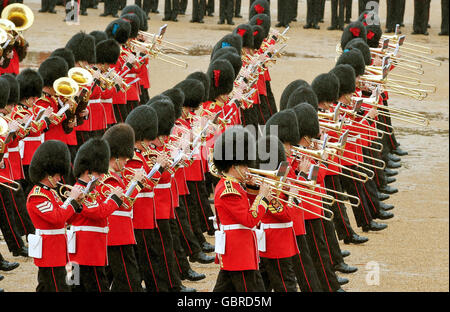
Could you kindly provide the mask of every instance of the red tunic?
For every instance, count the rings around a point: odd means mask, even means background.
[[[43,119],[38,123],[32,123],[32,127],[29,133],[22,141],[23,147],[20,149],[22,154],[22,165],[29,165],[36,149],[40,146],[40,144],[44,142],[44,130],[48,128],[49,124]],[[34,118],[42,107],[36,106],[34,103],[31,111]],[[45,103],[40,102],[44,105]]]
[[[294,231],[296,236],[306,234],[304,216],[304,212],[303,210],[299,208],[295,208],[290,213],[292,218]],[[290,165],[290,169],[288,173],[287,177],[294,179],[297,179],[297,175],[296,175],[295,171],[297,167],[298,163],[296,159],[291,157],[287,157],[287,161],[288,161]]]

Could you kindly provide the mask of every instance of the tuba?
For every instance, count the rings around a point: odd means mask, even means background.
[[[23,4],[19,3],[14,3],[5,7],[2,12],[1,18],[11,21],[15,26],[15,31],[21,32],[31,27],[34,21],[34,15],[31,9],[27,6]]]

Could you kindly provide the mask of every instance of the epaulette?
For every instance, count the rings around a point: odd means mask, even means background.
[[[240,196],[242,196],[240,192],[234,188],[232,181],[228,179],[227,178],[224,182],[225,188],[223,192],[221,193],[220,198],[221,198],[226,195],[233,194]]]
[[[51,200],[48,195],[45,194],[41,192],[41,187],[37,186],[36,187],[32,189],[34,190],[28,195],[30,197],[35,196],[39,196],[47,198],[50,202]]]

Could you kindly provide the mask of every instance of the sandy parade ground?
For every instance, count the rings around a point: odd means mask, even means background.
[[[347,263],[358,267],[358,272],[347,276],[351,281],[342,288],[350,292],[411,292],[422,291],[426,292],[449,291],[449,190],[448,186],[449,158],[449,56],[448,37],[439,37],[441,18],[440,1],[431,1],[429,36],[411,36],[413,16],[413,1],[407,1],[405,16],[405,26],[402,30],[408,42],[425,45],[433,49],[432,57],[442,61],[442,66],[424,65],[425,74],[419,78],[424,82],[437,84],[437,91],[421,101],[399,95],[390,95],[390,105],[424,113],[431,122],[427,128],[397,120],[393,121],[398,140],[409,155],[403,156],[396,183],[391,184],[399,189],[399,193],[393,195],[385,202],[395,204],[394,218],[386,221],[389,226],[385,231],[364,233],[357,228],[349,205],[348,210],[351,221],[358,233],[369,237],[370,241],[362,245],[345,245],[341,241],[341,248],[351,251],[351,256],[345,259]],[[303,30],[306,16],[306,0],[299,0],[298,22],[292,23],[287,35],[289,39],[286,54],[271,67],[272,88],[277,103],[285,86],[294,79],[303,79],[310,82],[320,73],[328,72],[334,65],[336,54],[336,45],[340,39],[341,31],[326,31],[330,23],[330,1],[326,3],[325,20],[320,30]],[[189,55],[175,55],[189,64],[187,70],[155,59],[150,62],[150,96],[156,95],[174,85],[190,73],[197,70],[207,71],[211,47],[225,34],[232,31],[234,26],[218,25],[218,0],[216,6],[215,17],[205,17],[205,24],[190,24],[192,6],[190,0],[186,16],[178,16],[179,22],[169,22],[165,39],[190,49]],[[25,0],[35,15],[34,25],[24,33],[30,45],[28,57],[24,60],[22,67],[36,67],[53,50],[64,46],[68,39],[78,31],[104,30],[107,24],[112,21],[112,17],[98,17],[103,11],[103,2],[98,10],[88,9],[88,16],[81,16],[80,25],[67,25],[63,20],[63,10],[61,6],[56,7],[58,14],[38,13],[41,1]],[[0,272],[5,278],[0,284],[7,292],[34,292],[37,284],[37,270],[31,258],[13,257],[8,251],[4,241],[0,239],[0,250],[7,260],[20,262],[20,267],[10,272]],[[184,285],[193,287],[202,292],[210,292],[214,286],[219,268],[215,263],[207,265],[195,263],[191,266],[198,272],[206,273],[207,278],[198,282],[183,281]],[[164,1],[160,1],[159,8],[161,14],[150,14],[149,32],[157,32],[162,24]],[[236,25],[246,22],[248,15],[248,0],[242,0],[242,19],[234,19]],[[384,29],[386,13],[386,2],[381,0],[380,9],[381,21]],[[272,4],[272,26],[276,23],[276,5]],[[378,281],[369,278],[378,267],[379,271]],[[352,19],[357,17],[357,5],[354,0]],[[214,238],[207,236],[208,241],[214,244]],[[128,5],[135,2],[128,0]],[[408,74],[400,71],[396,73]]]

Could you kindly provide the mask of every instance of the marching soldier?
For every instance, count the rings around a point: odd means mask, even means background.
[[[429,17],[430,5],[431,0],[414,0],[414,13],[413,26],[413,30],[412,34],[414,35],[419,34],[428,35],[428,31],[427,30],[429,21]]]
[[[76,213],[80,213],[84,207],[77,201],[82,199],[82,190],[80,186],[74,186],[70,192],[69,197],[63,202],[57,191],[58,184],[63,176],[67,175],[70,169],[70,153],[65,143],[55,140],[49,140],[39,146],[33,156],[29,169],[29,174],[31,181],[35,185],[28,196],[27,207],[30,217],[36,229],[35,234],[28,236],[30,256],[34,257],[34,263],[38,268],[38,279],[37,292],[66,292],[71,290],[66,282],[66,265],[68,261],[66,230],[67,220]]]
[[[233,1],[235,0],[220,0],[219,17],[220,18],[218,24],[224,24],[226,19],[227,24],[230,25],[234,25],[233,18]]]
[[[386,28],[386,33],[391,33],[395,31],[396,24],[401,25],[403,22],[403,18],[405,7],[405,0],[387,0],[387,7]]]
[[[331,3],[331,26],[328,27],[327,30],[343,30],[344,25],[344,21],[345,5],[346,5],[345,0],[332,0]]]
[[[282,1],[278,0],[278,19],[279,23],[275,25],[277,26],[275,27],[285,27],[285,28],[289,27],[289,23],[292,21],[293,11],[294,13],[295,0],[284,0]]]
[[[177,16],[180,9],[180,5],[179,0],[165,0],[164,12],[164,16],[163,21],[171,21],[176,22],[178,21]]]
[[[205,12],[205,8],[206,4],[205,1],[207,0],[193,0],[192,3],[193,7],[192,12],[192,19],[189,21],[192,23],[204,23],[204,20],[203,20]]]
[[[240,126],[235,126],[228,129],[216,140],[213,155],[214,164],[219,171],[223,175],[216,187],[214,197],[217,227],[216,238],[216,263],[220,265],[220,269],[213,292],[233,291],[238,292],[246,292],[265,291],[259,268],[258,248],[256,235],[252,228],[258,224],[265,214],[269,203],[272,198],[270,189],[268,185],[262,184],[256,196],[249,195],[246,186],[248,179],[246,175],[248,168],[254,166],[256,140],[252,134]]]
[[[101,17],[105,17],[110,15],[115,18],[118,18],[119,2],[119,0],[104,0],[104,12],[101,14],[100,15]]]
[[[441,36],[448,36],[449,34],[449,0],[441,0],[441,20],[442,18],[441,27],[441,32],[438,34]]]
[[[307,0],[307,10],[306,25],[303,26],[304,29],[309,29],[311,28],[316,29],[320,29],[319,23],[321,18],[321,1],[314,0]]]

